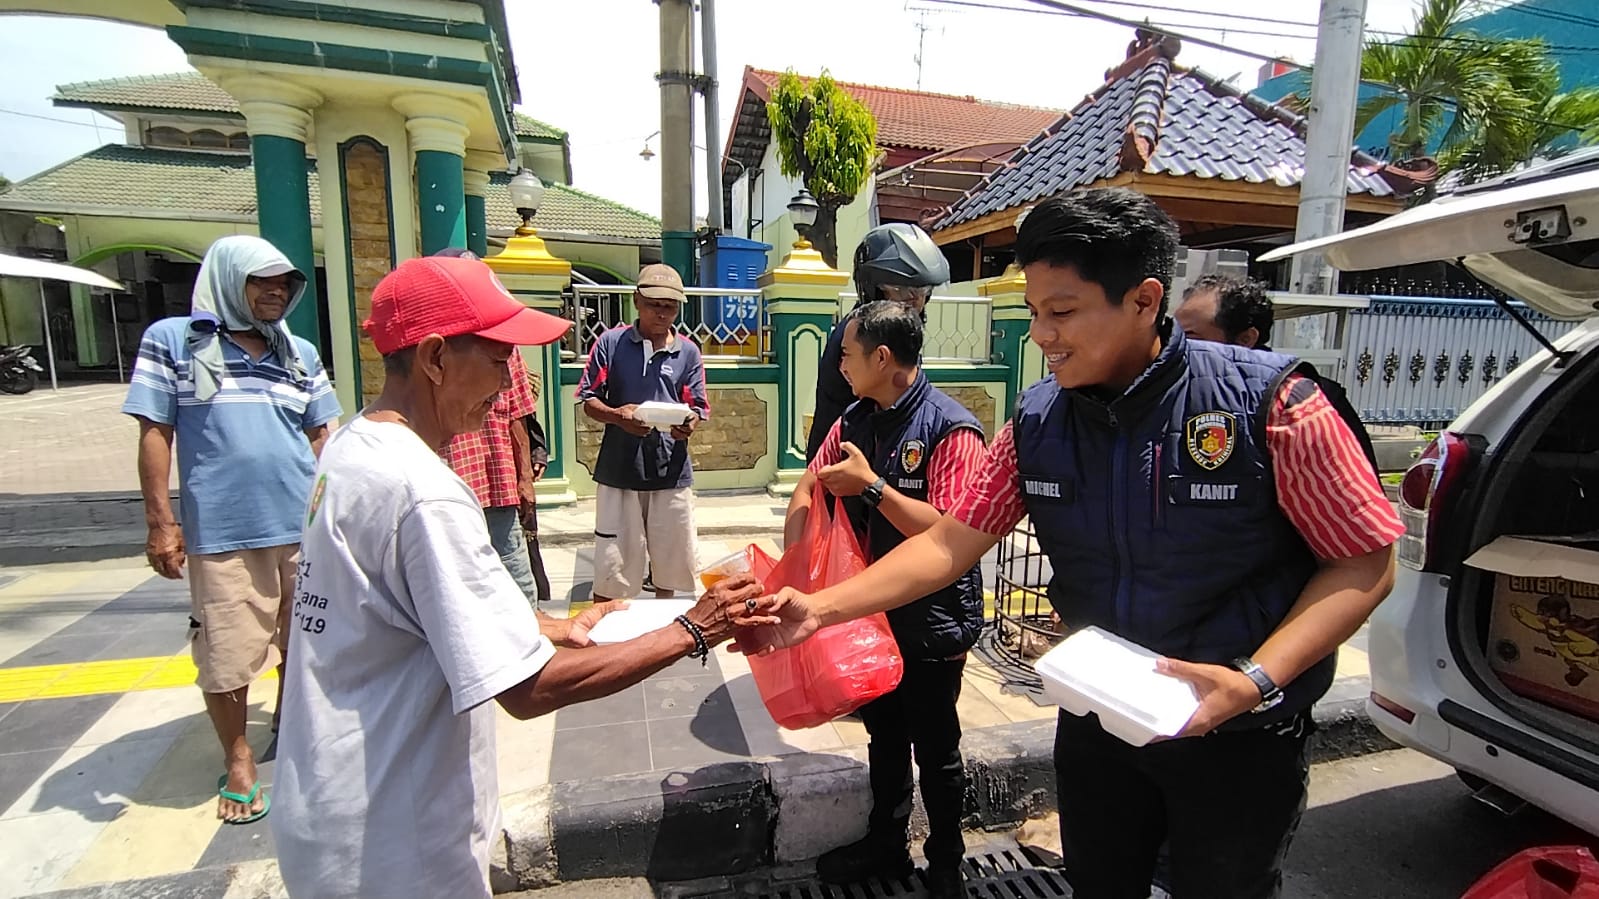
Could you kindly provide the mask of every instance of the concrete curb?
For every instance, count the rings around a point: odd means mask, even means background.
[[[549,786],[547,819],[536,814],[546,790],[505,799],[508,868],[496,873],[495,890],[532,889],[580,879],[642,877],[665,881],[688,880],[739,873],[764,865],[798,863],[864,834],[869,797],[864,746],[828,753],[807,753],[709,766],[695,771],[623,775]],[[1002,829],[1056,810],[1053,762],[1054,722],[1046,720],[976,729],[965,734],[962,745],[968,772],[965,826],[970,829]],[[1351,700],[1316,708],[1317,730],[1309,747],[1316,762],[1396,748],[1369,721],[1362,704]]]
[[[864,746],[834,752],[801,754],[713,765],[690,772],[651,772],[556,784],[502,798],[503,845],[496,846],[491,861],[491,884],[496,894],[538,889],[576,880],[647,877],[657,881],[686,881],[744,873],[755,868],[803,862],[865,833],[868,793]],[[1056,810],[1052,758],[1054,723],[1044,720],[970,730],[962,739],[968,774],[965,827],[995,831]],[[170,899],[213,895],[226,899],[276,899],[286,895],[274,861],[261,861],[231,866],[204,868],[133,881],[49,892],[34,899]],[[1320,729],[1311,741],[1312,761],[1319,762],[1397,748],[1374,729],[1361,704],[1351,700],[1320,705],[1314,713]]]

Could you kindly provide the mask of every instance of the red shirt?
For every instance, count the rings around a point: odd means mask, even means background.
[[[521,419],[536,414],[536,404],[529,383],[528,373],[519,352],[513,352],[508,361],[511,372],[511,386],[498,395],[485,419],[483,428],[476,432],[457,435],[446,449],[446,462],[473,490],[483,507],[519,506],[521,501],[509,427],[524,427]]]
[[[971,428],[958,428],[939,441],[928,461],[928,504],[941,512],[947,512],[972,483],[978,467],[983,460],[985,449],[981,433]],[[835,420],[817,454],[808,467],[809,472],[818,472],[821,468],[845,460],[841,445],[840,422]]]
[[[1352,558],[1390,546],[1405,532],[1354,435],[1319,389],[1296,388],[1304,379],[1292,376],[1283,385],[1268,416],[1266,432],[1279,508],[1319,559]],[[997,537],[1008,533],[1025,515],[1012,427],[1008,421],[990,446],[970,488],[948,512],[966,525]]]

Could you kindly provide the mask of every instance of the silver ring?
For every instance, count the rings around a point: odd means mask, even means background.
[[[752,613],[756,611],[758,604],[757,600],[754,597],[746,600],[745,605],[747,612]]]

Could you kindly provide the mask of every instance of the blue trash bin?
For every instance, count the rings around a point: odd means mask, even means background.
[[[754,289],[766,266],[767,254],[772,248],[769,244],[729,235],[717,235],[714,242],[703,247],[699,271],[701,288]],[[750,296],[722,296],[707,304],[703,326],[708,335],[707,350],[730,355],[758,355],[761,323],[759,298]]]

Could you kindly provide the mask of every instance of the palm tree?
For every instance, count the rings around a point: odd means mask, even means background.
[[[1576,131],[1580,140],[1599,138],[1599,90],[1582,88],[1561,94],[1559,69],[1542,39],[1485,38],[1461,27],[1477,5],[1473,0],[1427,0],[1408,36],[1392,42],[1368,42],[1362,58],[1362,80],[1384,86],[1384,92],[1359,104],[1355,128],[1358,134],[1380,116],[1397,107],[1401,120],[1388,138],[1391,159],[1419,158],[1436,145],[1442,169],[1456,169],[1473,178],[1495,174],[1547,152]]]

